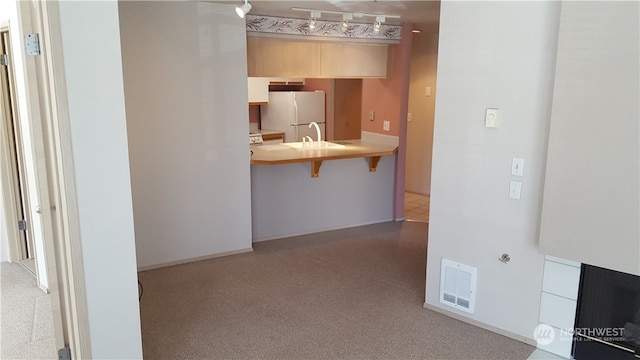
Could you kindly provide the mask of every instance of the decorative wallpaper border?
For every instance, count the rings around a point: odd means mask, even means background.
[[[342,30],[342,22],[332,21],[317,20],[315,29],[309,29],[309,19],[300,19],[279,17],[258,15],[246,15],[246,32],[306,36],[330,37],[371,40],[380,40],[386,42],[399,42],[401,38],[402,27],[399,25],[388,25],[382,24],[379,32],[373,31],[373,24],[360,23],[350,22],[347,30]]]

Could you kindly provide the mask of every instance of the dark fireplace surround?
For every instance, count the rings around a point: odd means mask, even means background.
[[[583,264],[581,270],[580,284],[578,294],[572,353],[575,360],[623,359],[640,360],[640,277],[594,266]]]

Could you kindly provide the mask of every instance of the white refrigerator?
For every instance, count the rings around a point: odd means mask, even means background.
[[[265,130],[283,131],[285,133],[284,142],[295,142],[302,141],[302,137],[309,136],[315,141],[317,140],[317,134],[315,126],[309,127],[310,122],[316,122],[319,126],[321,131],[322,139],[325,139],[325,93],[322,91],[285,91],[281,92],[269,92],[269,101],[268,105],[261,105],[261,128]]]

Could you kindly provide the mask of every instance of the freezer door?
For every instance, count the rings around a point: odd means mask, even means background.
[[[291,132],[286,132],[284,142],[300,142],[304,136],[310,136],[315,142],[317,139],[317,133],[314,125],[310,129],[307,125],[299,125],[295,126],[291,126]],[[322,139],[325,140],[325,123],[318,123],[321,133]]]
[[[279,131],[286,131],[291,124],[295,122],[295,110],[293,104],[293,97],[291,92],[269,92],[269,105],[260,105],[261,115],[261,129]]]
[[[294,120],[293,124],[301,125],[306,124],[313,122],[320,123],[325,123],[325,93],[320,91],[316,92],[292,92],[294,112]]]

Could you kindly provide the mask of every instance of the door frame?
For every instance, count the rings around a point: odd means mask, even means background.
[[[7,228],[9,239],[9,262],[16,262],[29,258],[27,254],[31,253],[34,259],[37,255],[33,241],[33,231],[31,217],[30,196],[27,184],[22,131],[17,104],[14,63],[10,36],[11,32],[9,24],[3,22],[0,26],[0,36],[6,32],[8,40],[5,50],[9,61],[7,68],[7,78],[0,76],[1,86],[3,90],[0,102],[0,114],[2,121],[0,128],[0,135],[1,147],[3,156],[0,160],[0,167],[2,171],[2,181],[3,205],[6,212]],[[27,224],[27,228],[24,232],[19,230],[18,221],[22,211],[22,218]],[[37,273],[37,261],[36,263],[36,275]]]
[[[26,55],[24,61],[29,123],[36,170],[37,185],[44,242],[44,252],[52,304],[56,349],[69,347],[73,359],[91,358],[91,353],[86,293],[74,172],[67,96],[64,69],[58,1],[23,0],[17,2],[20,25],[20,34],[37,33],[40,38],[41,56]]]

